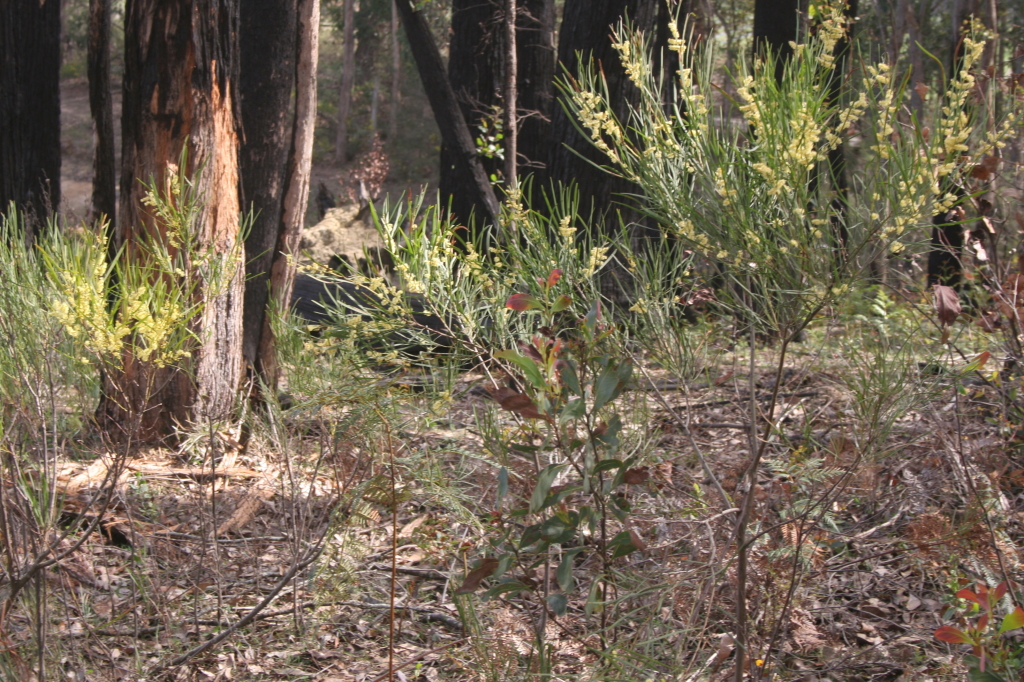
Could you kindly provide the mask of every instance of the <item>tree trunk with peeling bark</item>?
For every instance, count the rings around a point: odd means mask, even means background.
[[[109,0],[90,0],[89,11],[89,36],[87,53],[90,108],[94,127],[94,151],[92,191],[92,220],[98,220],[104,215],[112,227],[116,217],[116,177],[115,144],[112,99],[110,88],[110,37],[111,21]]]
[[[6,213],[9,202],[14,202],[33,226],[40,227],[60,203],[60,99],[59,80],[61,56],[60,41],[60,0],[0,0],[0,210]]]
[[[239,127],[237,111],[239,0],[127,0],[125,12],[125,64],[122,119],[123,145],[119,222],[114,233],[113,247],[124,247],[127,258],[140,258],[139,239],[163,229],[143,204],[144,182],[151,180],[164,188],[171,164],[176,164],[187,144],[188,167],[184,171],[198,180],[196,190],[205,200],[199,220],[201,242],[222,254],[234,248],[240,234]],[[185,365],[157,370],[149,389],[141,378],[145,370],[137,360],[126,357],[122,375],[112,381],[122,389],[119,396],[106,395],[98,415],[102,424],[115,429],[124,423],[126,404],[143,416],[136,438],[154,440],[172,434],[176,425],[203,424],[230,418],[243,380],[242,333],[244,270],[238,266],[218,293],[200,292],[205,304],[194,329],[200,342]]]

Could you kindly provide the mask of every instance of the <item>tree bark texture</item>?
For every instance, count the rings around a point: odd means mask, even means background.
[[[505,70],[504,79],[505,87],[504,98],[505,120],[505,180],[508,190],[513,191],[518,188],[518,152],[517,143],[519,114],[517,107],[518,99],[517,95],[518,47],[516,37],[516,29],[518,9],[517,0],[505,0],[503,21],[505,30]]]
[[[448,78],[443,60],[424,17],[421,12],[415,10],[409,0],[397,0],[397,5],[406,33],[410,48],[442,136],[443,144],[449,148],[455,156],[455,165],[468,170],[468,180],[465,189],[474,204],[483,207],[485,214],[479,218],[493,225],[498,225],[499,205],[475,146],[455,93]]]
[[[389,117],[388,128],[388,140],[393,144],[397,137],[399,108],[401,97],[400,85],[401,69],[401,53],[399,33],[399,20],[396,0],[391,1],[391,17],[390,28],[392,68],[391,76]]]
[[[504,20],[507,9],[494,0],[453,0],[451,41],[449,45],[448,76],[471,134],[475,136],[484,118],[493,115],[497,107],[505,109],[506,120],[505,135],[508,140],[507,108],[509,78],[507,62],[508,25]],[[518,0],[516,15],[517,72],[515,80],[517,120],[516,161],[525,173],[542,173],[547,163],[554,70],[554,31],[555,13],[553,0]],[[466,222],[470,215],[486,215],[484,208],[470,200],[466,188],[472,185],[472,175],[457,162],[456,156],[447,145],[442,145],[440,183],[441,202],[447,206],[450,199],[453,217]],[[500,166],[497,160],[479,157],[488,175],[498,172]]]
[[[622,122],[628,119],[629,104],[638,102],[639,92],[629,80],[612,45],[612,30],[622,18],[628,16],[632,26],[650,35],[656,34],[664,6],[659,0],[566,0],[558,47],[559,77],[572,82],[580,73],[580,61],[593,64],[605,77],[615,114]],[[609,161],[577,128],[565,108],[555,104],[552,115],[548,180],[566,185],[574,181],[579,191],[581,215],[586,219],[593,212],[593,224],[600,229],[611,214],[613,197],[638,192],[636,186],[615,177],[597,166]],[[639,214],[627,207],[622,214],[627,223],[639,219]]]
[[[495,0],[453,0],[447,77],[473,141],[479,133],[479,127],[486,117],[492,116],[501,103],[502,75],[502,52],[501,9]],[[452,220],[468,225],[471,219],[486,220],[488,211],[475,187],[476,181],[471,168],[463,161],[457,146],[444,141],[441,147],[439,185],[441,205],[450,208]],[[497,159],[491,159],[478,155],[474,141],[474,154],[488,176],[497,173],[499,166]]]
[[[153,179],[158,187],[164,187],[169,165],[178,163],[183,146],[188,146],[188,174],[193,177],[202,169],[196,188],[205,201],[199,220],[201,242],[221,253],[231,250],[239,239],[241,205],[238,154],[239,143],[237,105],[239,12],[238,0],[127,0],[125,12],[125,62],[122,123],[123,143],[120,208],[114,246],[125,246],[127,258],[141,257],[135,243],[142,234],[154,234],[164,229],[143,206],[144,182]],[[231,415],[243,378],[242,346],[243,268],[239,266],[222,292],[213,297],[202,291],[205,306],[195,329],[201,342],[186,366],[158,371],[151,394],[147,397],[139,363],[127,357],[123,376],[117,382],[125,391],[117,400],[104,400],[100,419],[119,423],[124,402],[145,410],[139,438],[154,439],[171,433],[174,426],[226,419]]]
[[[241,62],[239,88],[244,138],[240,152],[240,164],[243,210],[252,211],[253,219],[245,244],[246,275],[243,323],[243,352],[246,364],[255,369],[270,292],[269,277],[282,227],[283,203],[289,179],[289,159],[293,138],[292,94],[296,84],[296,70],[298,13],[297,0],[245,0],[241,6],[240,52]]]
[[[0,210],[5,211],[12,200],[24,213],[31,226],[39,227],[60,204],[60,98],[59,81],[61,56],[60,35],[60,0],[0,0]]]
[[[282,311],[288,309],[296,271],[295,258],[299,253],[299,244],[308,202],[317,106],[317,82],[318,42],[320,19],[320,0],[298,0],[298,33],[295,83],[296,103],[286,188],[284,196],[281,224],[270,273],[270,296],[275,308]],[[277,356],[269,315],[265,313],[258,352],[257,367],[266,383],[272,387],[276,387],[278,376]]]
[[[340,165],[345,163],[347,156],[348,120],[351,108],[352,93],[355,77],[355,0],[344,0],[343,58],[337,117],[337,124],[335,146],[335,163]]]
[[[116,221],[116,171],[114,125],[110,76],[110,39],[111,21],[109,0],[89,0],[89,35],[87,53],[87,64],[90,108],[94,129],[94,148],[91,219],[95,221],[106,215],[110,230]]]
[[[549,155],[549,140],[552,111],[555,70],[555,9],[554,0],[519,0],[516,37],[518,62],[517,85],[517,108],[519,115],[519,123],[517,140],[518,158],[521,175],[532,174],[543,176]]]
[[[781,80],[786,62],[793,53],[792,43],[799,42],[800,27],[802,22],[801,14],[802,4],[801,0],[756,0],[754,12],[754,48],[755,56],[763,56],[768,49],[775,59],[775,74],[777,80]]]
[[[949,214],[944,212],[933,215],[929,257],[927,265],[927,285],[943,284],[959,290],[963,280],[963,248],[965,243],[964,226],[952,220]],[[962,64],[964,49],[964,32],[965,22],[978,13],[980,6],[979,0],[953,0],[951,14],[950,57],[945,69],[948,76],[947,86],[958,77]],[[957,184],[946,182],[943,191],[954,194],[961,200],[965,194],[963,188]]]

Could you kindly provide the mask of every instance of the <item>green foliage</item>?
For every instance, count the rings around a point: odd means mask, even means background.
[[[1024,666],[1024,652],[1018,643],[1003,636],[1008,632],[1024,627],[1024,609],[1011,603],[1006,598],[1010,588],[1005,581],[993,589],[982,583],[977,584],[977,592],[966,587],[957,591],[955,597],[963,606],[951,608],[947,613],[946,618],[956,618],[961,627],[946,625],[939,627],[934,634],[936,639],[951,644],[965,644],[971,646],[972,654],[963,656],[963,661],[968,669],[968,677],[973,682],[1000,682],[1017,678]],[[999,611],[1003,611],[1003,617],[999,617]]]
[[[906,82],[894,79],[889,64],[868,65],[840,102],[831,96],[835,45],[846,32],[846,20],[837,2],[818,7],[815,31],[786,64],[781,80],[776,81],[774,59],[759,60],[742,72],[736,84],[743,121],[733,124],[717,106],[710,48],[689,49],[676,31],[668,46],[679,55],[681,67],[670,83],[658,79],[648,37],[623,25],[615,31],[615,47],[641,98],[626,121],[616,120],[602,75],[593,69],[584,70],[578,82],[563,84],[568,103],[594,144],[609,156],[608,170],[640,185],[648,213],[706,262],[718,263],[733,305],[762,328],[787,336],[797,334],[823,307],[845,296],[869,262],[890,253],[900,253],[915,237],[915,229],[960,201],[947,189],[969,169],[963,152],[984,154],[1001,144],[1020,115],[1012,112],[986,136],[975,133],[975,108],[966,95],[974,82],[969,68],[979,59],[984,44],[977,30],[966,38],[965,67],[952,83],[935,117],[940,133],[932,135],[921,122],[899,120],[900,107],[910,94]],[[848,191],[828,176],[828,153],[863,133],[872,156]]]

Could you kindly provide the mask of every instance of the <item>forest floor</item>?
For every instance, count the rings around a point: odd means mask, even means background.
[[[46,588],[53,603],[48,648],[60,650],[70,680],[158,679],[153,671],[232,625],[272,593],[277,599],[221,645],[195,656],[166,679],[341,680],[363,682],[386,679],[390,651],[400,680],[517,679],[528,672],[536,605],[527,598],[481,600],[454,594],[489,536],[486,520],[494,508],[497,467],[481,435],[480,416],[493,407],[479,376],[465,375],[458,381],[450,409],[433,419],[412,421],[395,431],[390,453],[344,438],[346,407],[312,407],[297,396],[295,405],[242,449],[229,433],[201,435],[182,448],[138,451],[117,474],[117,495],[94,537],[59,563]],[[814,368],[785,371],[777,417],[783,434],[759,471],[754,520],[764,534],[753,550],[750,583],[751,641],[781,680],[963,680],[959,654],[934,638],[957,588],[1019,577],[1024,533],[1024,444],[992,427],[1001,404],[991,387],[949,385],[924,408],[900,416],[879,455],[865,461],[851,424],[851,396],[829,362],[814,362]],[[587,613],[585,592],[570,598],[566,615],[547,621],[556,679],[731,679],[728,639],[736,590],[733,529],[738,480],[747,460],[748,379],[737,357],[735,367],[703,385],[680,385],[650,369],[654,383],[627,392],[620,400],[627,432],[653,438],[649,480],[629,490],[633,525],[646,547],[617,561],[613,626],[596,635],[603,617]],[[63,461],[59,478],[65,519],[85,511],[108,473],[112,456],[80,449],[76,459]],[[394,517],[364,488],[374,476],[388,475],[388,457],[395,458],[400,501]],[[529,500],[530,459],[512,458],[509,496]],[[629,664],[645,676],[620,677],[622,661],[603,660],[608,638],[633,657]],[[457,600],[472,600],[481,631],[467,638]],[[325,555],[290,575],[329,523]],[[13,615],[15,642],[33,637],[31,613]],[[731,501],[718,499],[694,449],[701,450]],[[323,515],[358,488],[368,504]],[[755,376],[759,401],[771,391],[774,374],[766,367]],[[395,596],[394,646],[389,648],[391,596]],[[812,512],[792,520],[801,503]],[[585,562],[575,569],[582,574],[597,570]]]

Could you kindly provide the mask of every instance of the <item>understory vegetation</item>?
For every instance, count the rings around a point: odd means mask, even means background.
[[[607,170],[631,181],[656,237],[639,238],[633,224],[605,234],[592,229],[571,187],[550,189],[541,207],[512,192],[486,244],[468,244],[425,197],[387,205],[373,217],[395,268],[351,276],[311,267],[324,282],[353,282],[372,293],[365,311],[338,300],[331,325],[314,328],[284,310],[274,322],[282,385],[253,387],[229,423],[181,424],[172,443],[142,446],[149,397],[167,365],[189,361],[203,304],[193,292],[217,290],[239,266],[239,247],[204,253],[195,238],[201,198],[183,173],[149,192],[147,204],[169,229],[142,248],[149,266],[107,252],[100,227],[45,231],[28,245],[13,209],[0,224],[0,672],[4,679],[618,680],[1017,680],[1024,672],[1022,559],[1024,498],[1024,261],[1016,252],[1024,231],[1018,139],[1022,120],[1020,83],[978,83],[985,31],[975,26],[947,91],[921,92],[923,120],[906,108],[912,88],[899,67],[862,58],[839,98],[832,87],[833,50],[847,22],[838,6],[817,15],[815,31],[776,79],[773,61],[752,63],[735,75],[736,119],[727,116],[710,74],[714,57],[675,34],[669,42],[678,71],[661,80],[647,36],[619,25],[615,46],[642,98],[628,120],[615,120],[600,72],[561,84],[582,129],[610,158]],[[964,288],[925,287],[920,267],[935,214],[970,231]],[[116,435],[92,422],[101,395],[127,416]],[[852,150],[848,184],[838,187],[826,161],[840,144]],[[610,277],[625,296],[606,296]]]

